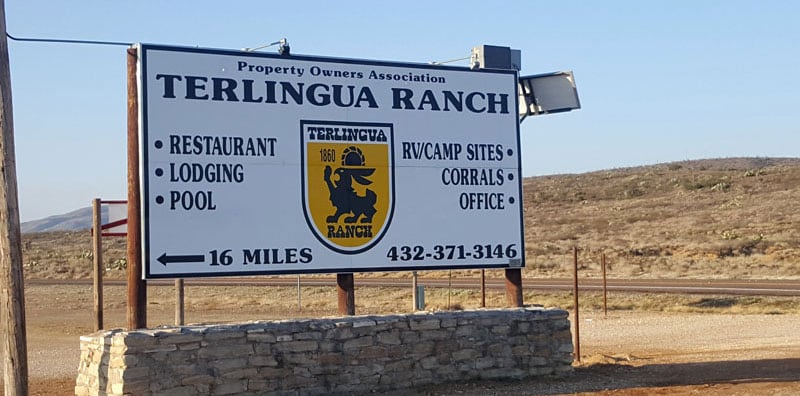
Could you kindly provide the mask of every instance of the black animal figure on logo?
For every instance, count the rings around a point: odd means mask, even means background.
[[[363,185],[368,185],[373,183],[365,177],[374,174],[375,169],[365,168],[367,169],[338,168],[333,172],[331,166],[326,166],[324,172],[324,178],[330,193],[330,199],[333,205],[337,209],[335,213],[326,219],[328,223],[336,223],[342,215],[352,213],[352,215],[344,219],[344,223],[354,223],[363,215],[360,221],[362,223],[371,223],[374,215],[377,211],[374,206],[377,201],[377,194],[368,188],[365,196],[358,196],[352,186],[353,180]],[[335,173],[339,179],[335,182],[331,180],[331,173]]]

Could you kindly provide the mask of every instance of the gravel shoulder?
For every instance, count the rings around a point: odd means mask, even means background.
[[[800,315],[740,315],[615,312],[606,317],[601,313],[581,313],[581,362],[575,362],[575,372],[566,378],[557,379],[470,383],[446,387],[430,387],[412,394],[506,395],[569,394],[647,395],[658,394],[680,395],[685,394],[740,395],[761,394],[788,395],[800,394]]]

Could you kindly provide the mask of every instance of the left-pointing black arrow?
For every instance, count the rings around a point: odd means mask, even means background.
[[[168,255],[164,253],[157,259],[159,262],[166,266],[167,264],[176,263],[201,263],[205,261],[205,255]]]

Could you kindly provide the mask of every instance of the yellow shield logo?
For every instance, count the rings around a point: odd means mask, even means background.
[[[302,181],[305,217],[310,228],[318,239],[327,247],[340,253],[353,254],[368,250],[378,242],[386,232],[391,221],[394,205],[394,189],[393,128],[392,124],[319,121],[301,121],[301,142],[303,173]]]

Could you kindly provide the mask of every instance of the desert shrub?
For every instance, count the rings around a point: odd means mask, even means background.
[[[689,191],[701,190],[702,189],[708,187],[706,183],[698,181],[690,181],[686,180],[688,181],[683,181],[682,184],[683,188]]]
[[[634,187],[635,188],[626,189],[623,194],[625,198],[630,198],[639,197],[644,195],[644,191],[638,188]]]
[[[658,247],[645,247],[643,248],[635,248],[629,249],[628,254],[635,257],[656,257],[661,256],[662,249]]]
[[[709,308],[726,308],[734,306],[738,303],[738,299],[734,298],[715,298],[702,298],[696,301],[686,304],[692,307]]]
[[[734,240],[739,238],[739,235],[733,230],[726,230],[721,233],[721,235],[722,239],[727,240]]]
[[[127,267],[127,259],[125,258],[119,258],[121,259],[116,259],[108,263],[105,268],[107,270],[125,270]]]
[[[730,240],[718,245],[715,253],[718,258],[723,258],[741,256],[750,256],[759,253],[764,254],[768,244],[763,241],[763,239],[757,238],[751,238],[749,239],[744,239]]]
[[[711,187],[712,192],[713,191],[717,191],[726,192],[730,190],[731,186],[732,185],[726,182],[719,182]]]
[[[671,171],[676,171],[682,169],[682,165],[678,164],[668,164],[668,169]]]
[[[762,169],[752,169],[746,171],[743,176],[745,177],[749,177],[760,176],[764,173]]]
[[[742,206],[742,201],[743,197],[741,196],[736,196],[733,200],[722,204],[718,207],[721,209],[727,209],[738,208]]]

